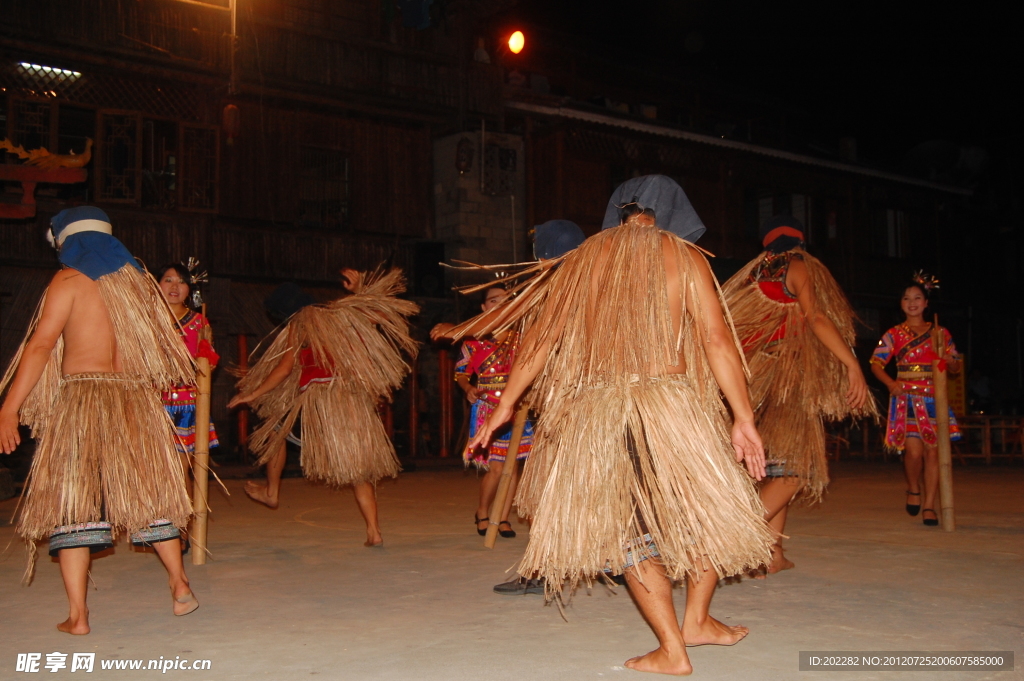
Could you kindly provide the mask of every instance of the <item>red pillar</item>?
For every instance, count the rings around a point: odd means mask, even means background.
[[[439,385],[439,396],[441,404],[440,433],[440,457],[445,458],[451,456],[451,425],[453,421],[452,414],[452,374],[451,359],[446,348],[440,347],[438,351]]]
[[[413,362],[409,385],[409,446],[408,453],[409,457],[416,457],[418,449],[418,430],[419,426],[418,395],[419,388],[418,381],[418,374],[419,360],[418,356]]]

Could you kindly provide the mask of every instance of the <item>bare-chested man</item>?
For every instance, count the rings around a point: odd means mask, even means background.
[[[651,214],[628,215],[624,224],[585,241],[550,277],[548,295],[524,341],[499,404],[470,446],[484,445],[496,429],[511,418],[518,400],[532,383],[541,402],[535,449],[526,469],[517,503],[534,518],[529,545],[518,574],[545,578],[550,592],[567,581],[570,589],[601,571],[625,575],[631,594],[659,640],[659,649],[625,662],[628,667],[641,671],[683,675],[692,672],[685,646],[706,644],[733,645],[749,633],[745,627],[725,625],[708,614],[719,574],[730,574],[768,559],[771,538],[749,476],[759,479],[764,475],[764,454],[754,421],[739,353],[725,320],[711,271],[702,255],[681,239],[655,228]],[[672,599],[672,579],[687,580],[686,610],[680,626]],[[733,410],[731,444],[718,392],[719,387]]]
[[[34,548],[34,542],[50,534],[50,553],[57,556],[70,607],[69,617],[57,626],[60,631],[82,635],[91,631],[86,596],[91,553],[111,547],[114,531],[131,531],[133,542],[153,546],[167,570],[175,615],[185,615],[198,607],[183,568],[178,532],[191,511],[175,452],[172,428],[162,409],[155,386],[184,378],[192,371],[188,357],[169,350],[183,348],[172,320],[150,277],[142,272],[122,244],[111,236],[108,217],[97,208],[79,207],[63,211],[53,218],[51,235],[64,268],[52,278],[31,332],[0,385],[10,388],[0,410],[0,450],[9,455],[20,444],[19,421],[30,426],[39,439],[18,522],[18,530]]]

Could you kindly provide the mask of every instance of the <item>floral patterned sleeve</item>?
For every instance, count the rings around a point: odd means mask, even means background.
[[[880,340],[873,352],[870,362],[884,367],[889,361],[893,353],[895,343],[891,332],[886,332]]]
[[[469,377],[473,374],[469,369],[469,365],[472,354],[472,350],[469,346],[469,342],[462,342],[460,357],[455,366],[454,375],[456,380],[460,377]]]

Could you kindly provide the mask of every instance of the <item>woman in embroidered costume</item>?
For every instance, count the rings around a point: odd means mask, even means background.
[[[455,379],[471,404],[469,435],[470,441],[496,406],[507,381],[522,332],[517,327],[501,333],[496,337],[481,333],[482,340],[467,338],[462,345],[460,359],[455,366]],[[486,517],[494,498],[511,438],[511,425],[495,437],[487,450],[464,450],[463,457],[467,467],[470,462],[488,471],[481,483],[480,504],[474,517],[478,533],[483,537],[490,518]],[[557,258],[578,247],[586,238],[576,222],[556,219],[535,226],[532,231],[534,255],[537,263]],[[500,286],[468,287],[473,291],[484,290],[484,299],[480,315],[466,323],[470,325],[485,319],[506,300],[506,287]],[[510,525],[508,530],[498,530],[502,537],[511,538],[517,536],[508,521],[518,482],[518,475],[514,475],[499,525]],[[526,460],[532,447],[533,422],[527,418],[520,443],[517,460]],[[454,325],[440,322],[431,331],[431,340],[451,339]],[[472,267],[464,269],[489,269],[516,267],[501,265],[489,267]],[[471,377],[475,374],[478,378],[477,386],[472,386]],[[498,273],[499,278],[508,273]]]
[[[784,555],[781,544],[789,503],[799,495],[812,503],[820,499],[828,482],[823,419],[839,420],[851,416],[878,416],[876,404],[870,397],[862,371],[851,348],[856,340],[853,325],[855,316],[839,286],[823,264],[803,249],[804,227],[791,216],[779,216],[766,221],[760,230],[764,250],[722,287],[751,373],[750,390],[768,462],[767,480],[759,490],[768,520],[778,539],[766,572],[771,573],[794,566]]]
[[[163,267],[157,280],[160,288],[181,328],[182,338],[192,358],[206,357],[210,362],[211,369],[217,365],[219,358],[210,341],[199,337],[202,329],[209,326],[208,320],[199,312],[191,308],[193,297],[193,287],[196,283],[188,269],[180,264],[170,264]],[[182,384],[163,391],[161,398],[168,413],[174,423],[177,435],[176,445],[179,452],[192,457],[195,447],[195,418],[197,389],[194,384]],[[212,420],[209,426],[209,444],[210,448],[220,446]]]
[[[366,547],[383,544],[378,523],[374,483],[384,477],[396,477],[400,467],[393,448],[377,413],[377,404],[399,386],[410,369],[402,354],[415,356],[418,344],[410,338],[407,317],[418,313],[416,304],[395,297],[406,289],[400,270],[377,271],[368,276],[348,269],[342,271],[343,285],[353,294],[324,305],[307,304],[294,313],[251,371],[239,381],[239,394],[228,403],[229,408],[248,402],[265,421],[252,436],[251,447],[260,455],[259,464],[266,464],[267,485],[245,484],[246,494],[273,509],[278,506],[281,475],[286,461],[285,441],[301,413],[302,464],[304,477],[334,486],[352,486],[367,528]]]
[[[908,486],[906,510],[912,516],[922,513],[924,525],[935,526],[939,524],[936,509],[939,478],[932,360],[938,359],[932,341],[933,325],[924,319],[931,291],[938,286],[938,279],[917,272],[912,283],[903,289],[900,305],[907,319],[901,324],[888,330],[879,342],[871,359],[872,373],[889,389],[890,397],[885,443],[887,449],[904,453],[904,469]],[[963,366],[949,332],[941,328],[948,370],[958,374]],[[950,408],[950,438],[955,441],[961,437],[953,412]],[[894,359],[897,366],[897,378],[893,381],[883,368]],[[922,474],[924,487],[923,502],[921,496]]]
[[[471,405],[469,435],[471,440],[496,406],[507,381],[519,342],[519,333],[515,330],[509,330],[495,337],[464,340],[460,358],[455,367],[455,379]],[[511,438],[510,426],[495,437],[487,450],[473,451],[467,448],[462,455],[467,466],[471,463],[487,471],[481,480],[479,505],[474,518],[479,535],[485,535],[489,519],[487,515],[494,498],[503,468]],[[517,536],[508,519],[518,479],[515,475],[499,524],[499,532],[503,537],[512,538]],[[501,303],[506,295],[505,289],[499,286],[486,289],[482,311],[486,313]],[[533,425],[527,420],[517,454],[517,460],[526,460],[532,447]],[[475,375],[478,383],[474,387],[470,379]]]
[[[625,663],[635,670],[680,674],[692,671],[685,645],[734,644],[748,633],[745,627],[726,627],[707,613],[719,574],[732,574],[768,561],[772,539],[749,476],[763,476],[763,452],[754,425],[739,353],[724,316],[710,268],[699,250],[675,234],[657,229],[646,211],[593,237],[522,287],[509,315],[533,313],[534,320],[524,338],[500,402],[471,445],[481,445],[514,414],[516,404],[529,386],[540,413],[533,447],[516,499],[520,508],[534,517],[529,544],[518,570],[521,576],[544,578],[550,593],[608,571],[626,576],[631,593],[659,639],[659,649]],[[688,583],[686,610],[681,628],[672,601],[671,579]],[[720,390],[726,395],[737,419],[730,430]]]
[[[57,556],[70,606],[69,617],[57,629],[76,635],[90,631],[86,597],[91,553],[110,547],[117,532],[129,532],[133,542],[153,546],[167,570],[175,615],[184,615],[199,607],[184,571],[176,528],[184,526],[192,512],[173,440],[173,427],[161,405],[157,386],[189,381],[196,371],[156,284],[112,234],[108,217],[98,208],[83,206],[60,211],[52,220],[50,236],[64,268],[52,278],[23,343],[0,382],[0,391],[9,390],[0,412],[0,449],[9,454],[19,444],[18,422],[29,426],[38,442],[17,521],[18,532],[30,543],[31,558],[26,578],[31,579],[37,541],[49,535],[51,556]]]

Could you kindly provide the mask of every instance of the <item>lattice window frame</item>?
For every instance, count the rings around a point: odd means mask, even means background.
[[[521,163],[518,150],[516,148],[494,143],[488,143],[485,148],[483,169],[484,177],[484,194],[491,196],[507,196],[515,194],[518,177],[518,168]]]
[[[219,210],[220,168],[221,164],[220,153],[221,148],[219,130],[216,126],[203,125],[190,123],[180,123],[178,135],[177,183],[178,187],[178,210],[183,212],[216,214]],[[186,153],[186,140],[190,132],[203,131],[212,134],[212,155],[208,154],[205,161],[212,163],[212,177],[207,180],[208,184],[212,186],[212,205],[202,206],[196,206],[185,198],[199,175],[194,169],[194,158]]]
[[[7,107],[7,124],[6,137],[16,144],[26,145],[18,133],[18,128],[20,113],[20,105],[26,104],[39,105],[44,105],[48,107],[47,135],[41,146],[52,152],[56,147],[58,115],[58,107],[56,102],[51,99],[32,97],[15,96],[8,96]],[[25,146],[26,150],[31,150],[30,146]]]
[[[85,73],[74,79],[62,79],[27,71],[17,63],[0,61],[0,86],[11,96],[34,100],[67,102],[77,106],[140,111],[149,116],[168,116],[183,121],[198,121],[198,111],[216,101],[216,96],[198,85],[189,85],[178,82],[141,78],[129,78],[103,73]]]
[[[128,110],[99,109],[97,120],[97,139],[94,144],[98,161],[94,165],[94,193],[97,203],[104,203],[125,204],[137,206],[141,206],[142,188],[142,161],[143,149],[142,130],[143,116],[141,112]],[[135,119],[135,143],[133,166],[134,180],[133,196],[129,198],[110,198],[104,196],[104,188],[109,176],[109,168],[106,129],[106,119],[115,116]]]

